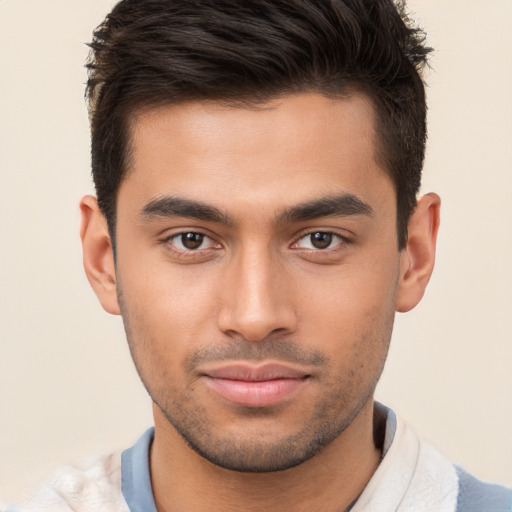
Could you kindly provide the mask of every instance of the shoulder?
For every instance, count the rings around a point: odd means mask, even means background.
[[[18,508],[7,509],[7,512],[72,512],[130,512],[121,493],[121,454],[114,454],[92,460],[82,466],[66,466],[57,470],[49,481],[45,484],[24,504]]]
[[[411,487],[416,490],[417,494],[407,496],[413,502],[418,498],[423,499],[436,496],[442,501],[445,496],[452,495],[453,512],[512,512],[512,489],[496,484],[480,480],[459,466],[455,465],[448,460],[430,444],[420,441],[416,468]]]
[[[413,477],[411,481],[410,491],[406,497],[405,502],[418,503],[444,503],[446,510],[453,510],[453,512],[512,512],[512,489],[496,484],[482,481],[448,460],[434,447],[429,443],[418,440],[418,455]],[[443,506],[438,510],[445,510]]]
[[[460,467],[456,466],[455,468],[458,478],[458,491],[457,512],[479,512],[483,511],[490,512],[512,512],[512,489],[499,485],[482,481],[469,473]]]
[[[352,512],[414,512],[512,512],[512,489],[479,480],[448,460],[432,445],[419,439],[411,427],[395,415],[391,409],[385,409],[386,424],[383,451],[383,457],[379,466],[354,507]],[[381,410],[381,417],[383,405],[376,404]]]
[[[446,508],[455,512],[512,512],[512,489],[496,484],[482,481],[447,459],[434,447],[429,443],[418,439],[418,455],[414,475],[411,482],[411,491],[405,501],[413,502],[434,499],[434,503],[443,502],[447,505],[449,501],[453,503]],[[451,495],[450,501],[444,499]]]

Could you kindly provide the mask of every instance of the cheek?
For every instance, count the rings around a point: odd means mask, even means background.
[[[209,330],[211,338],[211,330],[214,319],[215,297],[216,286],[212,278],[193,266],[185,267],[186,271],[177,272],[166,262],[145,261],[140,258],[126,259],[118,267],[118,287],[121,292],[120,301],[132,344],[150,346],[148,353],[154,354],[156,358],[169,359],[171,353],[175,359],[205,338],[204,330]]]
[[[304,333],[306,338],[319,343],[322,339],[326,350],[335,354],[337,359],[352,360],[356,358],[364,359],[378,357],[381,353],[385,355],[391,334],[395,311],[395,300],[397,285],[398,265],[373,262],[369,265],[346,265],[331,273],[325,279],[321,280],[314,276],[305,282],[303,288],[306,292],[302,313]],[[322,286],[317,286],[320,281]]]

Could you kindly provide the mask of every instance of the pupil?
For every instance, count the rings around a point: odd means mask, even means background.
[[[332,241],[332,234],[328,233],[318,232],[311,235],[311,237],[312,244],[315,248],[319,249],[323,249],[328,248]]]
[[[196,249],[200,247],[203,241],[204,237],[204,235],[197,233],[189,232],[191,233],[186,233],[182,235],[182,242],[184,246],[188,249]]]

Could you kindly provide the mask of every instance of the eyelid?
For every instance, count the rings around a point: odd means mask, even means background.
[[[181,228],[177,231],[163,236],[160,240],[161,243],[166,245],[169,249],[178,253],[187,254],[199,253],[208,250],[221,248],[221,244],[212,236],[201,229],[195,228]],[[195,249],[180,248],[172,241],[188,233],[194,233],[203,236],[205,240],[209,240],[210,242],[207,247]]]
[[[306,231],[295,237],[294,241],[291,246],[292,249],[309,251],[326,252],[335,250],[341,247],[345,246],[351,242],[350,238],[347,236],[334,229],[324,228],[318,228],[316,229],[310,229]],[[325,248],[324,249],[312,247],[311,248],[299,247],[298,245],[300,241],[316,233],[320,233],[332,235],[334,239],[334,237],[339,240],[334,246]]]

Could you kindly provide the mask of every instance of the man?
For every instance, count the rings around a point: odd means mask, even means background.
[[[420,301],[433,268],[440,202],[434,193],[417,200],[425,143],[425,99],[420,72],[429,49],[398,7],[387,1],[205,1],[123,0],[94,34],[88,89],[91,111],[93,172],[98,196],[81,200],[85,272],[106,312],[122,315],[134,363],[154,403],[155,426],[131,449],[98,462],[86,471],[60,474],[33,501],[32,510],[225,510],[423,510],[500,511],[512,508],[511,491],[482,483],[449,463],[383,406],[374,403],[373,394],[387,354],[395,311],[409,311]]]

